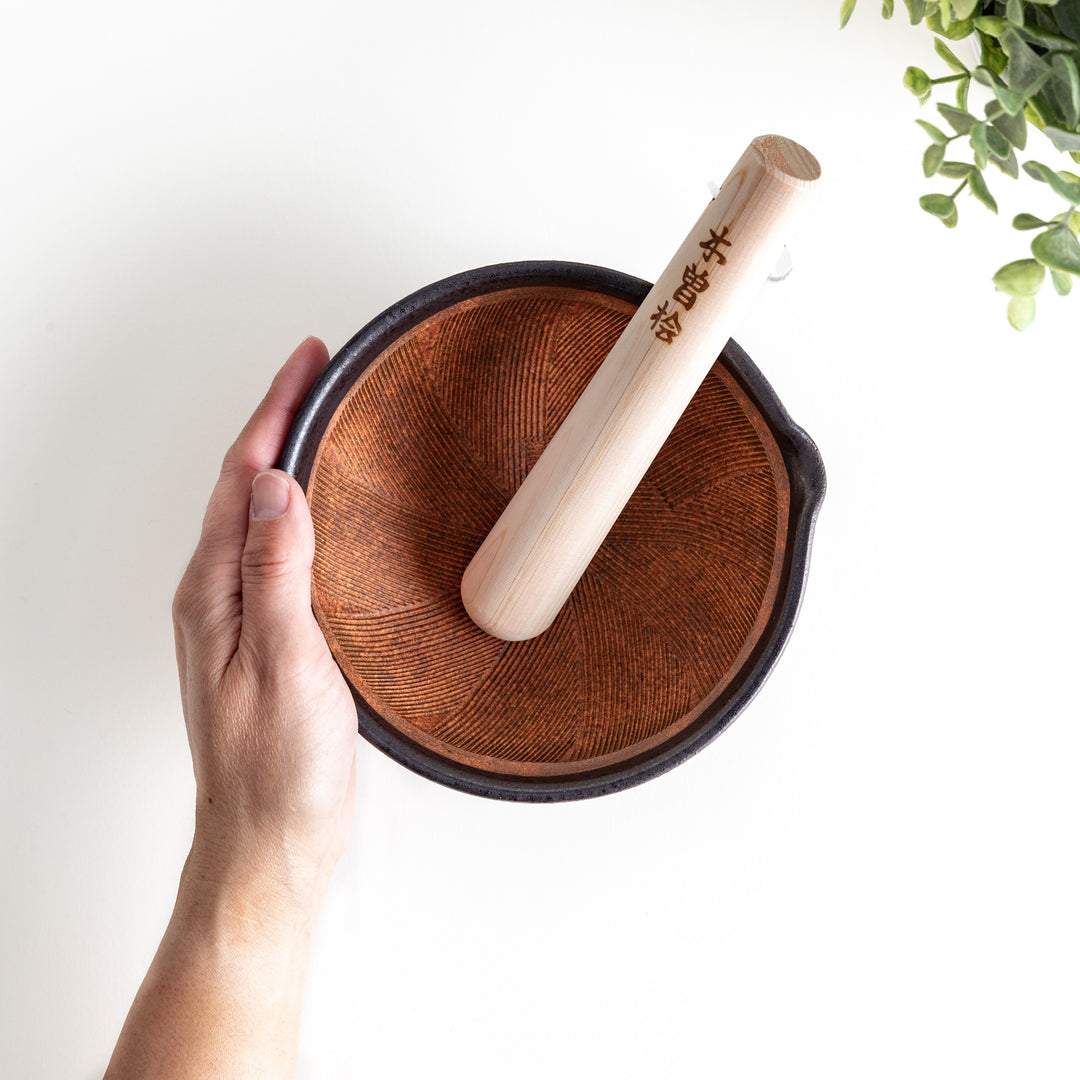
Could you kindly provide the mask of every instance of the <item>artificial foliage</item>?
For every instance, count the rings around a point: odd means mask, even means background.
[[[1067,295],[1080,271],[1080,177],[1067,170],[1055,170],[1034,159],[1020,160],[1018,155],[1027,151],[1029,130],[1035,127],[1057,149],[1080,163],[1080,0],[904,0],[912,24],[924,23],[935,36],[934,47],[946,70],[936,77],[913,65],[904,72],[904,85],[924,104],[941,92],[956,92],[954,101],[935,101],[941,123],[916,120],[930,140],[922,159],[924,175],[954,182],[946,192],[923,195],[919,205],[950,229],[958,223],[958,197],[966,190],[994,214],[999,210],[986,175],[991,164],[1005,176],[1018,179],[1021,171],[1034,180],[1048,185],[1065,205],[1049,220],[1024,212],[1013,217],[1013,229],[1034,232],[1028,256],[1002,266],[993,277],[994,286],[1008,296],[1007,316],[1014,329],[1025,330],[1035,317],[1035,296],[1049,278],[1058,294]],[[965,64],[947,44],[976,36],[981,60],[976,66]],[[973,80],[993,92],[980,117],[969,108],[969,94]],[[842,0],[841,26],[847,24],[857,0]],[[882,15],[889,19],[894,13],[894,0],[882,0]]]

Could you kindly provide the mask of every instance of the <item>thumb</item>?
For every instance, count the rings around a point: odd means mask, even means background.
[[[241,637],[263,663],[274,663],[310,643],[313,618],[311,610],[311,569],[314,551],[314,537],[310,513],[304,493],[294,478],[279,470],[267,470],[256,475],[252,481],[248,528],[241,563],[242,614]]]

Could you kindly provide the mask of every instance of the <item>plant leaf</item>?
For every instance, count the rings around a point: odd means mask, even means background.
[[[857,0],[843,0],[840,16],[840,28],[843,29],[847,24],[856,5]]]
[[[1080,151],[1080,134],[1069,132],[1053,126],[1047,125],[1042,130],[1048,136],[1058,150],[1065,152],[1073,152]]]
[[[919,98],[920,103],[924,103],[929,98],[932,88],[930,77],[921,69],[910,65],[905,71],[903,85]]]
[[[1019,0],[1007,0],[1006,9],[1006,19],[1015,25],[1023,25],[1024,20],[1023,15],[1023,3]]]
[[[954,14],[957,19],[962,20],[972,17],[976,10],[980,5],[980,0],[952,0],[952,5]]]
[[[1058,10],[1053,13],[1056,22],[1060,30],[1074,41],[1080,41],[1080,7],[1074,3],[1068,3],[1060,6]]]
[[[1026,41],[1033,45],[1039,45],[1049,52],[1054,53],[1075,51],[1079,39],[1066,38],[1062,33],[1054,33],[1054,31],[1032,26],[1021,26],[1016,28],[1016,32]],[[1048,64],[1051,58],[1047,56]]]
[[[942,131],[934,125],[922,119],[917,119],[916,122],[926,133],[934,143],[944,146],[949,141],[949,137]]]
[[[958,134],[962,135],[970,133],[972,129],[978,122],[972,114],[945,104],[938,104],[937,109]]]
[[[951,196],[942,194],[930,194],[920,197],[919,204],[922,209],[948,224],[950,218],[955,219],[957,212],[955,201]]]
[[[1039,162],[1029,161],[1024,163],[1023,170],[1035,179],[1048,183],[1053,190],[1073,206],[1080,204],[1080,181],[1070,179],[1069,175],[1055,172]]]
[[[988,103],[986,107],[986,114],[995,129],[1001,132],[1010,144],[1021,150],[1025,149],[1027,139],[1028,123],[1026,118],[1023,114],[1011,115],[1006,111],[999,101],[995,100]]]
[[[1008,58],[1001,47],[999,38],[984,38],[983,43],[983,53],[985,57],[984,63],[987,67],[1000,76],[1008,65]]]
[[[934,193],[922,196],[919,201],[920,206],[927,212],[939,218],[944,219],[952,212],[955,206],[955,201],[952,196]]]
[[[950,40],[961,40],[970,36],[973,31],[973,21],[969,18],[949,23],[943,23],[941,33]]]
[[[986,121],[981,121],[972,126],[970,142],[974,155],[975,164],[979,170],[984,169],[989,162],[989,148],[987,142],[987,130],[988,126]]]
[[[1045,279],[1045,267],[1034,258],[1013,261],[1002,267],[994,274],[993,281],[996,289],[1013,296],[1034,296],[1040,289]]]
[[[988,126],[985,130],[985,137],[990,153],[996,157],[1003,160],[1008,157],[1011,149],[1010,142],[1000,130],[992,126]]]
[[[1019,178],[1019,166],[1016,154],[1014,150],[1010,150],[1009,154],[1004,160],[992,154],[991,159],[992,163],[1004,174],[1009,176],[1014,179]]]
[[[970,75],[957,82],[956,102],[957,108],[967,111],[968,107],[968,102],[971,79]]]
[[[983,174],[976,170],[969,175],[969,186],[973,195],[993,212],[998,214],[998,206],[987,186]]]
[[[905,0],[905,4],[908,9],[910,21],[912,25],[917,25],[921,23],[926,13],[926,0]]]
[[[1024,95],[1010,89],[995,72],[985,66],[979,66],[974,70],[973,75],[976,80],[992,88],[997,99],[1007,113],[1011,116],[1022,114],[1027,102]]]
[[[894,11],[894,0],[882,0],[882,17],[887,20],[892,18]]]
[[[1076,128],[1080,119],[1080,73],[1073,57],[1058,52],[1052,59],[1053,84],[1056,94],[1063,109],[1068,127]]]
[[[1042,46],[1051,51],[1069,51],[1075,47],[1075,40],[1042,26],[1034,26],[1030,24],[1014,28],[1025,40],[1034,45]]]
[[[1010,89],[1029,98],[1033,96],[1039,87],[1049,78],[1051,71],[1049,64],[1040,57],[1017,32],[1011,25],[1003,32],[1000,42],[1009,59],[1003,76]]]
[[[1057,103],[1056,96],[1051,89],[1043,90],[1028,98],[1025,114],[1033,125],[1042,130],[1046,125],[1061,129],[1065,122],[1063,114]]]
[[[936,174],[944,159],[945,146],[935,143],[931,143],[927,148],[924,154],[922,163],[924,174],[927,178],[931,177]]]
[[[1068,274],[1062,272],[1052,268],[1050,272],[1053,284],[1058,294],[1063,296],[1068,295],[1072,287],[1072,277]]]
[[[1026,330],[1034,320],[1037,307],[1033,296],[1011,296],[1007,306],[1007,317],[1010,324],[1018,331]]]
[[[1013,228],[1021,231],[1047,227],[1050,223],[1044,221],[1028,213],[1020,213],[1014,217],[1012,224]]]
[[[976,29],[995,38],[1000,36],[1007,24],[1005,19],[995,16],[977,16],[973,18],[973,23]]]
[[[932,33],[946,37],[951,40],[966,36],[971,33],[971,20],[963,20],[959,22],[952,21],[951,7],[948,0],[937,0],[937,2],[928,4],[925,19],[925,25]]]
[[[967,163],[955,161],[946,161],[939,167],[938,174],[947,179],[966,179],[976,168],[972,165]]]
[[[1067,226],[1061,225],[1047,230],[1034,238],[1031,244],[1031,250],[1039,262],[1053,269],[1074,274],[1080,274],[1080,243]]]
[[[937,53],[953,71],[960,73],[966,74],[969,70],[948,47],[941,38],[936,37],[934,41],[934,48]]]

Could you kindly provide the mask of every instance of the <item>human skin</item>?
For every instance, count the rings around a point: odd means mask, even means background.
[[[348,690],[310,609],[310,585],[314,538],[306,497],[294,479],[273,469],[296,410],[328,359],[324,343],[309,337],[292,355],[227,455],[205,515],[200,540],[175,596],[173,614],[181,694],[196,782],[196,815],[192,846],[181,875],[176,904],[158,951],[132,1005],[106,1074],[106,1080],[260,1077],[264,1080],[294,1076],[301,1003],[311,932],[333,869],[348,843],[355,801],[356,712]]]

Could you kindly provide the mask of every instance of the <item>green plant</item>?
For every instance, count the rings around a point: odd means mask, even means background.
[[[924,105],[939,87],[955,85],[955,105],[937,102],[938,111],[952,133],[922,119],[916,121],[931,139],[923,157],[923,174],[960,182],[951,192],[923,195],[920,207],[951,229],[958,221],[957,197],[966,189],[994,214],[999,209],[983,174],[991,163],[1014,180],[1021,174],[1017,151],[1025,151],[1029,126],[1039,129],[1057,149],[1080,163],[1080,0],[905,0],[912,25],[922,22],[935,34],[934,47],[949,73],[933,78],[917,66],[907,67],[903,83]],[[1068,206],[1048,221],[1028,213],[1017,214],[1011,225],[1018,230],[1038,230],[1030,245],[1031,255],[1001,267],[993,277],[995,287],[1008,295],[1008,320],[1016,330],[1027,329],[1035,315],[1035,297],[1048,275],[1060,296],[1070,293],[1074,276],[1080,277],[1080,177],[1067,170],[1056,170],[1031,159],[1021,165],[1028,177],[1047,184]],[[981,62],[969,68],[946,43],[977,36]],[[993,92],[981,119],[969,110],[968,103],[972,80]],[[857,0],[842,0],[841,27],[847,24]],[[882,15],[892,17],[894,0],[882,0]]]

